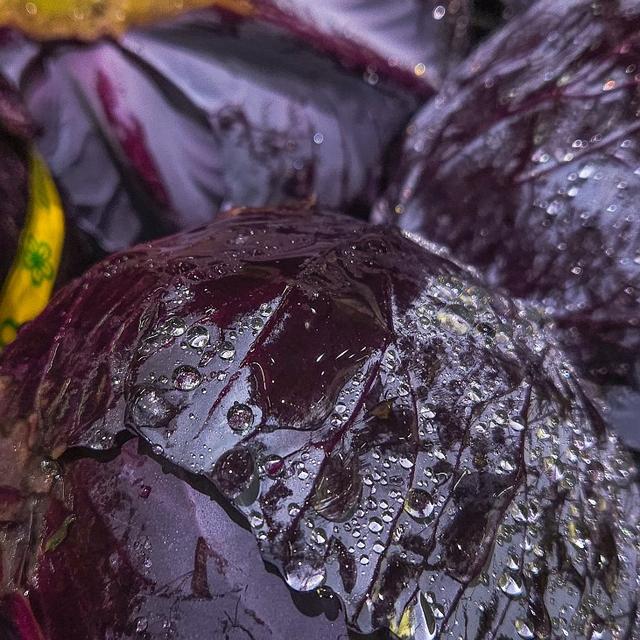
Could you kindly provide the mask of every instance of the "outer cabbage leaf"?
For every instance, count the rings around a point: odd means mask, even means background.
[[[413,95],[349,73],[277,28],[253,21],[236,21],[211,11],[191,15],[170,23],[129,32],[118,41],[102,40],[93,44],[51,43],[34,54],[31,44],[9,46],[1,53],[12,76],[20,81],[29,109],[40,128],[39,145],[61,187],[69,217],[109,251],[125,248],[133,243],[210,222],[218,212],[236,205],[262,205],[314,200],[327,207],[345,207],[364,216],[379,191],[382,163],[389,143],[399,135],[417,102]]]
[[[349,627],[360,632],[388,629],[403,638],[573,637],[631,637],[638,632],[638,487],[635,467],[614,436],[605,434],[600,418],[551,337],[539,331],[535,312],[484,289],[477,278],[434,247],[420,244],[389,228],[376,227],[335,215],[256,210],[239,212],[206,228],[152,243],[113,257],[61,292],[44,315],[25,329],[0,360],[7,432],[35,432],[33,449],[57,459],[72,448],[115,450],[124,433],[134,433],[151,445],[154,454],[218,490],[249,523],[264,558],[276,566],[292,589],[303,592],[330,589],[341,598]]]
[[[418,114],[408,128],[399,167],[384,198],[379,202],[373,219],[388,221],[447,245],[456,256],[479,267],[489,284],[507,289],[512,295],[537,301],[564,332],[564,341],[589,378],[607,386],[620,384],[638,386],[638,352],[640,348],[640,218],[636,209],[640,191],[638,59],[640,51],[640,14],[637,3],[572,0],[563,3],[541,0],[530,11],[511,22],[464,63],[439,96]]]
[[[320,3],[309,0],[260,0],[255,7],[257,14],[280,25],[312,42],[319,48],[335,56],[348,67],[368,70],[369,78],[373,75],[391,78],[427,96],[440,86],[447,73],[470,47],[471,3],[466,0],[449,0],[418,2],[411,0],[397,0],[392,3],[382,0],[330,0]]]

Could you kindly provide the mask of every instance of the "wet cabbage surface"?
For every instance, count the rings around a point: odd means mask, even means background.
[[[2,420],[2,508],[3,590],[28,591],[34,618],[57,639],[69,631],[69,597],[99,598],[104,608],[77,637],[200,638],[212,627],[230,639],[240,626],[253,638],[282,637],[304,627],[309,637],[340,638],[370,633],[402,638],[634,638],[638,632],[638,521],[640,505],[635,466],[615,435],[611,434],[540,310],[489,291],[476,273],[458,264],[445,250],[404,232],[318,211],[236,210],[209,226],[114,255],[62,290],[43,314],[0,357]],[[283,619],[266,616],[265,589],[282,603]],[[174,560],[181,576],[168,570]]]

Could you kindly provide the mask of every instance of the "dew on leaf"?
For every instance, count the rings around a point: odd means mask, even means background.
[[[425,490],[413,488],[408,492],[404,502],[404,509],[410,516],[416,520],[423,520],[429,517],[433,511],[435,506],[431,494]]]
[[[202,381],[202,377],[199,371],[195,368],[188,365],[183,365],[176,368],[173,373],[172,378],[173,384],[175,388],[184,391],[190,391],[199,386]]]
[[[235,402],[228,411],[227,414],[227,422],[232,431],[239,434],[244,434],[248,432],[253,425],[254,419],[253,411],[249,405],[243,403]]]

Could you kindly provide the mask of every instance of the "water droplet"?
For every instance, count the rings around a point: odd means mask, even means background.
[[[262,467],[267,476],[271,478],[275,478],[279,476],[283,473],[285,465],[284,460],[280,456],[274,455],[270,455],[263,459],[262,463]]]
[[[151,492],[151,487],[147,485],[142,485],[139,490],[138,495],[143,499],[147,499],[149,496]]]
[[[186,326],[185,322],[181,318],[175,317],[169,317],[163,324],[160,330],[164,333],[168,334],[175,337],[178,337],[184,334],[186,330]]]
[[[444,6],[443,5],[439,5],[434,8],[433,12],[433,16],[435,20],[440,20],[445,16],[446,10]]]
[[[513,472],[515,470],[515,466],[511,460],[506,459],[502,459],[499,463],[499,468],[503,471],[509,473]]]
[[[288,585],[294,590],[304,592],[312,591],[323,585],[326,575],[324,567],[320,558],[307,552],[303,558],[293,558],[285,567],[285,579]]]
[[[364,78],[367,83],[371,85],[376,85],[379,81],[379,77],[374,68],[368,67],[364,74]]]
[[[227,421],[230,428],[235,432],[239,434],[244,434],[252,427],[254,420],[254,416],[252,408],[244,403],[234,402],[234,403],[227,413]]]
[[[424,617],[424,632],[421,637],[424,637],[424,640],[435,640],[436,636],[436,630],[437,626],[436,621],[436,616],[433,607],[433,598],[428,598],[420,591],[418,598],[419,605]]]
[[[375,553],[380,554],[384,552],[385,548],[385,547],[382,541],[378,540],[378,541],[374,542],[372,548]]]
[[[235,347],[232,343],[228,341],[224,341],[220,347],[218,351],[218,355],[224,360],[232,360],[235,356]]]
[[[427,304],[423,304],[416,309],[416,313],[419,319],[424,322],[428,322],[431,316],[431,307]]]
[[[146,617],[140,617],[135,620],[135,628],[137,633],[142,633],[146,631],[148,627],[148,621]]]
[[[509,573],[503,573],[498,581],[499,588],[506,594],[512,597],[517,597],[523,594],[523,586],[520,578]]]
[[[188,365],[183,365],[178,367],[174,370],[172,378],[174,386],[178,389],[184,391],[190,391],[196,388],[202,382],[202,377],[198,370]]]
[[[383,522],[378,518],[374,517],[369,520],[368,526],[369,530],[374,533],[378,533],[382,531],[384,527]]]
[[[224,453],[215,464],[212,474],[213,479],[224,495],[230,498],[235,498],[248,489],[255,475],[255,466],[253,457],[251,453],[247,448],[238,447]]]
[[[321,528],[316,528],[312,533],[312,539],[316,544],[323,545],[327,542],[327,535],[325,531]]]
[[[434,509],[434,504],[433,499],[430,493],[424,490],[414,488],[409,491],[404,502],[404,511],[416,520],[423,520],[430,516]]]
[[[516,631],[520,637],[528,640],[534,638],[534,634],[532,630],[529,626],[527,622],[520,618],[517,618],[514,623]]]
[[[136,392],[131,408],[131,416],[133,423],[136,427],[145,427],[158,428],[164,426],[173,416],[175,411],[173,406],[165,399],[163,398],[157,390],[149,387],[143,387]]]
[[[594,167],[589,165],[584,165],[586,166],[582,167],[578,173],[579,178],[583,179],[587,179],[592,176],[595,171]]]
[[[507,567],[513,570],[517,570],[519,567],[519,559],[515,554],[511,553],[509,553],[507,559]]]
[[[577,548],[582,550],[585,549],[588,544],[588,533],[583,525],[575,520],[570,520],[567,526],[568,538],[572,545]]]
[[[264,524],[264,517],[259,513],[254,511],[250,514],[249,518],[249,522],[252,528],[261,528]]]
[[[469,329],[469,324],[463,318],[456,314],[441,309],[436,316],[440,324],[446,329],[453,333],[460,335],[466,334]]]
[[[318,479],[315,492],[312,497],[311,503],[316,512],[331,521],[338,522],[347,520],[356,509],[360,495],[362,479],[357,458],[340,453],[334,453],[327,461]]]
[[[203,349],[208,345],[210,337],[208,329],[204,326],[196,325],[190,329],[186,334],[185,339],[189,346],[195,349]]]

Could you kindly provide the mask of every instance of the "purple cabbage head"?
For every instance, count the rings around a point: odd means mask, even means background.
[[[537,304],[562,332],[563,343],[586,376],[613,394],[612,421],[624,425],[638,409],[638,399],[628,389],[638,389],[640,382],[640,314],[640,217],[636,206],[640,191],[640,148],[638,144],[640,17],[637,2],[541,1],[486,42],[452,76],[439,95],[424,107],[409,125],[396,172],[384,197],[378,202],[374,217],[447,245],[456,257],[479,268],[486,282]],[[628,429],[629,438],[639,444],[636,429]],[[619,400],[628,405],[617,418]]]
[[[553,638],[632,637],[638,630],[638,522],[640,506],[636,469],[615,436],[607,433],[580,380],[534,309],[489,291],[476,275],[416,236],[323,212],[280,210],[233,211],[210,226],[116,254],[61,291],[47,310],[0,356],[2,418],[0,446],[3,570],[0,587],[7,598],[26,592],[38,626],[53,639],[120,637],[175,638],[235,637],[344,637],[348,634],[386,633],[401,638]]]

